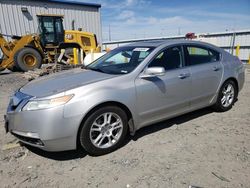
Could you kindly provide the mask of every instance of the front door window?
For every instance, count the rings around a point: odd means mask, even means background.
[[[171,47],[159,53],[155,59],[149,64],[149,67],[153,67],[157,66],[164,67],[166,71],[167,70],[170,70],[182,67],[182,51],[180,46],[176,47]]]

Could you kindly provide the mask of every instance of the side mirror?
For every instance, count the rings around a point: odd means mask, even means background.
[[[164,68],[162,67],[148,67],[150,68],[146,68],[146,69],[142,74],[140,77],[141,78],[148,78],[152,77],[161,76],[165,75],[166,72]]]

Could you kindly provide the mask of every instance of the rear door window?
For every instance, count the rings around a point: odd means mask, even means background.
[[[187,61],[187,65],[197,65],[206,63],[215,62],[220,60],[220,53],[214,50],[206,48],[207,47],[193,46],[186,46],[186,50]]]

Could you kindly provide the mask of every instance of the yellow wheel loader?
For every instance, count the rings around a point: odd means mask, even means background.
[[[58,62],[72,64],[78,63],[73,59],[74,55],[78,54],[77,57],[81,62],[85,56],[89,52],[100,52],[100,48],[97,43],[96,35],[92,33],[72,30],[64,30],[63,25],[63,15],[37,15],[38,18],[39,32],[38,34],[32,34],[21,36],[12,36],[12,41],[6,41],[3,35],[4,34],[0,34],[0,47],[3,53],[3,57],[0,61],[0,71],[1,71],[7,68],[13,71],[23,71],[23,72],[37,68],[40,68],[43,63],[51,63]]]

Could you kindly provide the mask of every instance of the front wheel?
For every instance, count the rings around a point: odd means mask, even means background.
[[[214,106],[215,110],[218,111],[223,112],[228,110],[232,108],[233,105],[236,100],[238,93],[236,85],[234,81],[230,80],[229,80],[225,82],[220,89],[217,100],[216,104]]]
[[[37,68],[40,68],[42,64],[42,58],[39,52],[36,50],[32,48],[28,47],[25,47],[21,49],[14,55],[14,60],[15,64],[14,66],[19,70],[25,72],[31,70],[33,70]]]
[[[89,154],[94,155],[101,155],[112,152],[122,145],[122,141],[123,142],[127,133],[128,126],[126,113],[118,107],[112,106],[106,106],[108,107],[103,107],[93,112],[86,120],[83,125],[79,136],[81,145]]]

